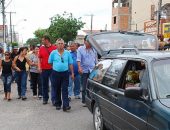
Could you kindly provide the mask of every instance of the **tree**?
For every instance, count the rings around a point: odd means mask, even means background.
[[[39,29],[34,32],[35,37],[39,39],[40,41],[44,35],[47,34],[48,34],[48,29]]]
[[[36,45],[41,43],[39,38],[29,38],[26,42],[27,45],[35,45],[36,47]]]
[[[73,17],[72,13],[69,13],[65,12],[61,15],[58,14],[51,19],[51,23],[50,27],[49,27],[47,32],[49,33],[52,38],[53,43],[57,38],[63,38],[65,42],[71,41],[75,39],[77,35],[77,31],[81,29],[82,27],[83,29],[84,24],[86,24],[81,21],[81,18],[76,19],[76,18]]]
[[[16,42],[12,42],[11,45],[13,49],[15,47],[13,46],[18,46],[18,43]]]

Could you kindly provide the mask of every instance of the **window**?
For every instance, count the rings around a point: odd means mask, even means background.
[[[103,78],[103,84],[113,88],[114,86],[114,84],[117,78],[117,76],[121,73],[126,61],[127,60],[114,59],[111,65],[106,72]]]
[[[116,23],[116,17],[115,15],[113,22],[115,25]]]
[[[91,73],[90,72],[89,78],[97,82],[100,82],[101,83],[103,79],[103,77],[107,69],[108,69],[112,62],[112,60],[102,60],[104,61],[100,61],[95,67]]]

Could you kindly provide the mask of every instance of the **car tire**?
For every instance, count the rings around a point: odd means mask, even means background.
[[[106,130],[106,128],[103,121],[103,117],[100,109],[98,105],[97,106],[96,102],[93,108],[93,123],[95,130]]]

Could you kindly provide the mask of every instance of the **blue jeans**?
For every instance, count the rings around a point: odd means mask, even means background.
[[[22,71],[20,72],[16,72],[16,80],[18,88],[18,96],[26,96],[26,91],[27,77],[27,72],[26,71]]]
[[[55,86],[56,90],[56,106],[60,106],[62,105],[61,96],[61,89],[62,91],[62,96],[63,104],[63,108],[67,107],[69,106],[68,91],[69,78],[69,74],[68,71],[60,72],[54,71],[53,69],[52,76],[52,81]]]
[[[82,92],[82,103],[86,103],[85,102],[86,88],[87,80],[89,76],[89,73],[83,73],[81,76]]]
[[[80,75],[78,74],[76,75],[75,76],[73,81],[71,78],[71,76],[69,76],[69,81],[68,92],[69,94],[67,95],[72,96],[72,90],[73,88],[74,96],[79,96],[80,92]],[[73,82],[74,84],[74,90],[73,87]]]
[[[2,74],[2,79],[4,87],[4,91],[5,93],[10,92],[11,92],[11,86],[12,78],[12,74]]]
[[[52,81],[52,76],[51,75],[52,69],[47,69],[49,70],[42,70],[41,76],[42,80],[42,86],[43,92],[42,90],[43,97],[43,101],[48,101],[49,97],[49,93],[48,95],[49,89],[49,80]],[[55,103],[56,96],[56,92],[54,87],[53,86],[51,81],[51,99],[52,103]]]

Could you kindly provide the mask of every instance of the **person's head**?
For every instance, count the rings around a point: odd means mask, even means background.
[[[20,49],[19,47],[18,55],[26,55],[28,50],[27,47],[21,47]]]
[[[48,46],[50,43],[51,45],[50,38],[48,35],[44,35],[42,38],[42,44],[46,46]]]
[[[71,42],[70,45],[70,50],[72,51],[76,51],[77,47],[77,44],[75,42]]]
[[[33,53],[38,54],[39,52],[39,48],[40,47],[36,46],[34,47],[33,48]]]
[[[14,46],[13,51],[15,53],[19,52],[18,51],[18,47]]]
[[[56,41],[58,49],[59,50],[63,50],[65,46],[64,41],[62,38],[58,38]]]
[[[5,59],[10,59],[10,52],[6,51],[5,54]]]
[[[91,46],[89,42],[88,41],[88,36],[87,34],[84,38],[84,43],[86,47],[87,48],[91,48]]]

